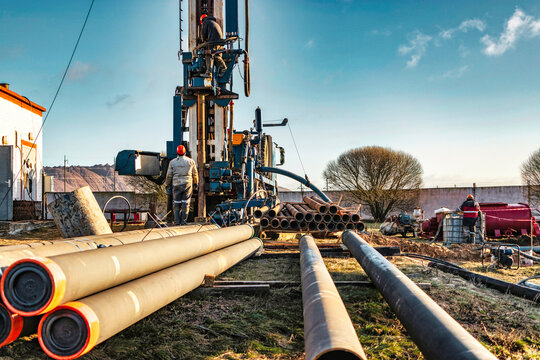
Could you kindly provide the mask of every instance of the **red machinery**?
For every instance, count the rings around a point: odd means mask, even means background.
[[[506,237],[524,235],[530,234],[532,225],[532,233],[535,237],[540,235],[540,228],[533,215],[531,209],[528,204],[523,203],[513,204],[501,203],[480,203],[480,210],[485,214],[486,228],[486,236],[497,238],[504,236]],[[428,236],[434,236],[442,219],[442,214],[438,214],[437,216],[423,222],[422,227],[423,233]]]
[[[526,235],[530,234],[532,227],[532,234],[536,236],[540,235],[540,229],[536,221],[528,204],[522,203],[515,204],[499,203],[480,203],[480,209],[485,214],[486,222],[486,236],[491,237]]]

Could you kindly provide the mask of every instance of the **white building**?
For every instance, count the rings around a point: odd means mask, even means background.
[[[11,220],[13,216],[13,201],[27,201],[42,202],[42,136],[37,137],[39,131],[42,124],[42,114],[46,109],[9,89],[9,84],[0,84],[0,220]]]

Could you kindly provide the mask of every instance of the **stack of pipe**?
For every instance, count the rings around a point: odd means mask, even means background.
[[[273,208],[255,212],[255,217],[259,219],[262,230],[271,230],[283,232],[300,232],[304,231],[309,232],[338,232],[346,230],[354,230],[361,231],[365,228],[360,217],[356,212],[343,208],[336,204],[326,202],[314,196],[310,197],[304,195],[302,203],[294,202],[281,202]]]
[[[262,242],[254,237],[254,230],[249,224],[232,227],[196,232],[115,246],[60,254],[48,257],[37,257],[33,256],[15,261],[4,272],[0,285],[1,294],[4,307],[0,307],[0,318],[10,330],[0,334],[4,338],[0,341],[3,346],[25,332],[24,327],[26,323],[36,331],[36,319],[40,321],[37,330],[39,342],[46,354],[55,359],[74,359],[90,351],[93,347],[202,284],[205,276],[219,274],[262,249]],[[33,249],[48,248],[51,244]]]

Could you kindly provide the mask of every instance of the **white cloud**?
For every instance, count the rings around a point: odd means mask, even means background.
[[[453,37],[454,33],[458,31],[467,33],[470,29],[475,29],[481,32],[485,30],[486,26],[483,20],[477,19],[468,19],[463,21],[457,28],[453,28],[441,31],[438,35],[443,39],[450,39]]]
[[[540,19],[535,19],[527,14],[517,7],[514,13],[506,22],[505,28],[497,40],[486,34],[481,40],[485,46],[484,53],[489,56],[498,56],[503,54],[511,48],[513,48],[518,40],[523,37],[534,37],[540,35]]]
[[[70,80],[74,81],[81,80],[88,76],[93,70],[92,66],[88,63],[84,63],[80,61],[75,61],[71,66],[67,74],[67,78]]]
[[[409,41],[407,45],[401,45],[398,49],[399,54],[403,55],[403,56],[407,55],[411,56],[407,63],[407,68],[416,67],[426,51],[430,41],[433,40],[431,36],[424,34],[418,31],[410,34],[408,41]]]
[[[312,39],[311,39],[304,44],[304,48],[313,48],[315,44],[315,41]]]
[[[448,70],[448,71],[439,76],[433,76],[429,77],[429,81],[434,81],[450,79],[456,79],[461,78],[469,69],[469,67],[470,66],[466,65],[455,69]]]
[[[392,33],[390,30],[381,30],[375,29],[370,32],[374,35],[378,35],[387,37],[393,34]]]

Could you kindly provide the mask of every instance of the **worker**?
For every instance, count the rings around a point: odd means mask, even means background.
[[[202,26],[202,43],[211,42],[218,42],[223,40],[223,33],[221,28],[215,17],[204,14],[200,17],[200,22]],[[222,57],[222,53],[214,54],[214,61],[219,70],[218,77],[221,77],[226,73],[227,67]],[[212,56],[207,54],[206,59],[206,74],[203,75],[206,77],[210,77],[212,68]],[[223,46],[219,45],[212,45],[208,48],[215,51],[223,50]]]
[[[466,199],[458,209],[458,210],[463,212],[463,228],[467,238],[468,242],[473,243],[475,238],[476,230],[476,224],[478,216],[480,210],[479,205],[475,200],[473,195],[468,195],[467,199]]]
[[[170,195],[170,187],[172,182],[172,190],[174,209],[174,219],[176,225],[186,225],[189,212],[189,207],[190,201],[193,191],[197,191],[198,183],[198,173],[195,162],[186,155],[186,147],[180,144],[177,148],[177,157],[170,162],[169,165],[166,178],[166,185],[168,188],[168,192]]]

